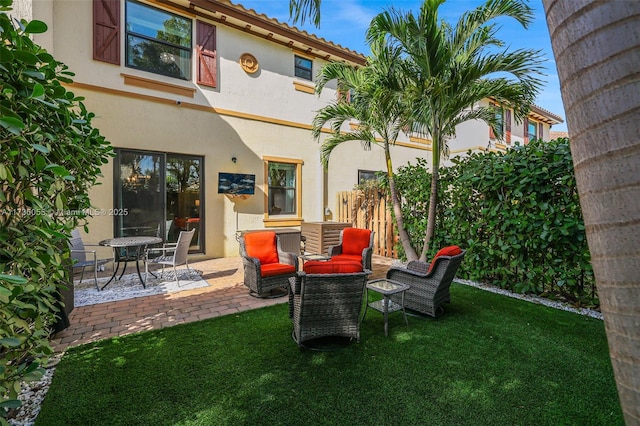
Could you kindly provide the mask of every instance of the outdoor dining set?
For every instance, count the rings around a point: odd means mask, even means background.
[[[73,231],[70,243],[72,260],[74,259],[73,269],[81,271],[80,282],[86,268],[92,269],[95,284],[98,290],[103,290],[113,281],[120,272],[118,279],[122,278],[128,263],[135,263],[138,277],[143,287],[149,274],[156,277],[154,273],[149,270],[149,265],[161,265],[163,274],[165,266],[172,266],[176,280],[179,282],[176,266],[185,265],[191,276],[191,270],[188,263],[188,253],[195,230],[186,231],[180,231],[176,242],[163,242],[162,238],[154,236],[131,236],[106,239],[99,242],[97,246],[109,247],[113,248],[113,258],[98,258],[96,249],[84,244],[78,230]],[[112,261],[114,265],[112,274],[108,281],[100,286],[98,282],[98,269],[105,264]],[[140,269],[140,262],[144,263],[145,277],[144,279]]]

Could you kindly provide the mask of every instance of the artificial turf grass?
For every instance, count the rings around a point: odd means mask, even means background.
[[[69,349],[59,364],[36,425],[126,425],[349,424],[427,424],[431,425],[470,424],[547,424],[606,425],[623,424],[602,321],[454,284],[452,288],[452,301],[441,318],[411,317],[406,327],[401,312],[389,315],[389,338],[384,336],[382,314],[369,310],[361,329],[361,342],[335,352],[302,351],[293,343],[286,304],[99,342]]]

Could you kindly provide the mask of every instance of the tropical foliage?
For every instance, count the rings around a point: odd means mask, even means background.
[[[455,159],[453,167],[443,169],[440,175],[441,182],[436,220],[438,231],[434,237],[434,248],[453,244],[462,245],[468,250],[458,275],[476,281],[489,283],[520,293],[544,294],[582,305],[597,306],[598,300],[576,185],[568,139],[559,139],[550,142],[534,141],[525,146],[518,146],[506,152],[475,153],[463,158]],[[426,225],[425,214],[429,208],[428,190],[432,176],[425,168],[425,163],[422,159],[417,165],[401,167],[397,175],[397,184],[405,199],[403,213],[409,233],[414,241],[422,239]]]
[[[526,49],[510,51],[497,36],[498,27],[494,20],[501,17],[513,18],[526,28],[533,18],[533,11],[525,2],[516,0],[489,0],[483,5],[462,15],[454,26],[439,19],[438,10],[444,0],[425,0],[417,16],[411,12],[403,13],[393,8],[378,15],[373,19],[367,35],[369,42],[384,39],[401,50],[406,57],[404,75],[408,79],[404,92],[412,121],[411,130],[431,139],[432,143],[431,169],[434,178],[431,182],[428,223],[423,244],[419,243],[416,247],[421,248],[420,260],[425,259],[435,227],[439,174],[442,154],[447,152],[447,143],[456,133],[456,126],[470,120],[481,120],[489,124],[498,136],[502,133],[493,108],[477,104],[484,99],[492,98],[502,105],[513,109],[516,120],[525,118],[541,84],[541,51]],[[405,246],[408,258],[415,259],[418,254]]]
[[[489,124],[498,136],[502,131],[493,108],[479,103],[490,97],[505,107],[513,109],[516,120],[526,116],[540,86],[541,52],[527,49],[510,52],[496,35],[498,28],[493,21],[500,17],[514,18],[526,28],[532,17],[532,9],[523,2],[514,0],[489,0],[484,5],[462,15],[454,27],[438,18],[438,9],[443,0],[425,0],[417,16],[410,12],[405,14],[394,9],[381,13],[373,19],[366,36],[372,52],[364,68],[354,69],[342,64],[328,64],[318,75],[318,91],[322,89],[330,79],[337,79],[340,92],[350,91],[351,97],[344,96],[320,111],[314,121],[314,135],[319,138],[323,124],[331,122],[332,134],[324,142],[321,149],[323,161],[328,162],[329,155],[340,143],[359,139],[366,148],[377,142],[384,146],[392,199],[400,240],[407,258],[425,260],[434,231],[441,157],[448,150],[447,141],[455,136],[456,126],[470,120],[482,120]],[[408,133],[430,138],[432,142],[431,170],[435,179],[431,180],[429,220],[422,240],[410,240],[405,232],[399,198],[394,187],[389,146],[394,144],[401,129]],[[340,125],[352,119],[359,121],[358,130],[342,132]]]
[[[59,290],[69,282],[69,261],[68,242],[70,231],[86,217],[90,206],[88,191],[100,174],[100,167],[107,162],[112,148],[91,124],[92,114],[86,110],[81,99],[62,85],[70,83],[72,74],[67,67],[30,39],[30,35],[46,32],[46,24],[39,21],[13,23],[8,15],[12,0],[0,0],[0,187],[0,242],[0,322],[0,418],[10,408],[21,404],[16,398],[19,392],[21,380],[33,380],[41,376],[43,363],[52,352],[48,339],[52,326],[59,319],[61,306]]]
[[[320,24],[320,10],[321,0],[290,0],[290,17],[294,23],[301,22],[299,23],[304,24],[306,19],[309,18],[312,24],[319,28]]]
[[[339,98],[317,112],[313,122],[313,134],[315,139],[319,140],[325,124],[330,123],[332,132],[323,141],[321,148],[321,161],[327,169],[331,153],[343,143],[351,141],[359,141],[365,150],[370,150],[373,145],[378,145],[383,149],[385,156],[386,170],[392,204],[397,222],[400,239],[404,246],[410,243],[402,221],[401,201],[395,186],[390,148],[396,141],[401,129],[407,125],[408,113],[403,97],[402,72],[402,59],[400,50],[388,45],[383,39],[371,43],[372,54],[368,59],[365,67],[356,67],[343,63],[335,62],[325,65],[319,72],[316,83],[316,92],[320,94],[327,84],[335,79],[338,83]],[[343,125],[350,124],[351,120],[357,120],[357,126],[349,131],[341,131]]]

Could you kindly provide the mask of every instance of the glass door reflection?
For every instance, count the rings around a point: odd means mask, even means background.
[[[115,217],[115,236],[129,236],[140,235],[161,237],[165,242],[176,242],[180,231],[196,229],[191,246],[191,252],[203,251],[203,214],[204,204],[202,200],[202,157],[128,150],[117,150],[116,165],[115,193],[116,207],[127,214]]]

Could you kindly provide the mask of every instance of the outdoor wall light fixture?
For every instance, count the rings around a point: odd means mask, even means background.
[[[237,159],[235,156],[231,158],[231,161],[234,163],[238,162],[237,161]]]

